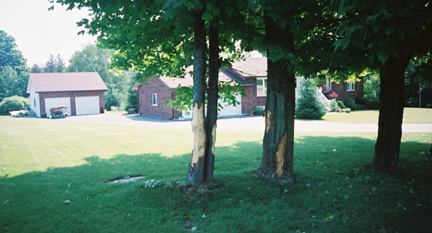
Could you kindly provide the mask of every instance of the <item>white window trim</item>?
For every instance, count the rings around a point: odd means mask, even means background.
[[[328,77],[327,75],[326,80],[326,86],[330,89],[328,90],[332,90],[332,82],[331,77]]]
[[[259,77],[255,80],[263,80],[263,93],[258,93],[258,85],[256,85],[256,96],[259,97],[266,97],[267,95],[267,77]]]
[[[347,82],[346,85],[346,90],[349,91],[355,91],[355,83],[351,83]]]
[[[154,93],[152,95],[152,105],[150,106],[157,106],[157,95],[158,94]]]

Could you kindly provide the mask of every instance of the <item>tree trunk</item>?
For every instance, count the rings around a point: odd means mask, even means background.
[[[206,85],[205,77],[206,71],[206,58],[205,54],[207,46],[206,43],[205,22],[201,18],[201,14],[195,14],[194,31],[194,37],[193,84],[193,111],[192,119],[193,145],[192,158],[188,168],[188,173],[184,183],[187,185],[199,186],[205,182],[205,158],[206,142],[204,109]]]
[[[217,125],[218,103],[218,77],[220,64],[219,59],[219,39],[218,30],[211,25],[209,28],[209,78],[208,82],[207,105],[206,130],[207,145],[206,150],[205,175],[205,182],[209,183],[213,180],[213,176],[215,156],[216,129]]]
[[[267,78],[268,82],[265,115],[265,132],[263,142],[263,152],[261,165],[255,173],[256,175],[263,176],[281,183],[294,183],[293,162],[294,136],[295,97],[295,74],[289,66],[289,61],[285,59],[281,59],[274,61],[271,59],[273,51],[268,51],[267,70]],[[265,26],[267,41],[270,44],[278,45],[292,52],[294,49],[294,40],[288,25],[286,28],[279,27],[270,17],[265,17]]]
[[[410,59],[397,59],[390,57],[387,62],[380,67],[380,92],[379,97],[380,101],[378,130],[378,135],[375,147],[375,153],[371,167],[374,169],[385,171],[391,171],[396,168],[399,156],[402,132],[402,124],[404,104],[404,82],[405,70]]]

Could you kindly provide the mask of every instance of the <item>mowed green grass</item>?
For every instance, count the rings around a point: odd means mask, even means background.
[[[379,111],[377,110],[366,110],[362,111],[354,111],[350,113],[334,113],[326,114],[323,118],[323,120],[331,122],[359,123],[378,123]],[[428,108],[421,108],[423,109],[415,108],[404,108],[404,114],[403,123],[415,123],[432,124],[432,109]]]
[[[367,169],[372,159],[376,133],[318,133],[296,134],[295,143],[295,164],[296,184],[283,186],[250,175],[260,165],[262,149],[262,133],[219,131],[217,137],[215,180],[208,187],[192,191],[177,187],[173,182],[181,182],[185,177],[192,147],[192,134],[190,130],[161,129],[129,126],[97,125],[45,119],[0,117],[0,232],[246,232],[429,232],[432,226],[432,179],[431,173],[432,157],[427,152],[430,147],[432,133],[407,133],[403,135],[399,169],[390,175]],[[107,184],[110,179],[144,174],[144,179],[128,184]],[[147,189],[144,184],[152,179],[159,181],[165,185]]]

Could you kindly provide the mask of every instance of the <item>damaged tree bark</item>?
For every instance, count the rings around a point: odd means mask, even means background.
[[[379,95],[380,103],[378,129],[378,135],[375,147],[375,153],[371,167],[374,169],[385,171],[391,171],[396,168],[399,156],[402,132],[402,124],[404,104],[404,82],[405,70],[410,59],[397,59],[391,56],[386,63],[380,67],[380,93]]]
[[[285,59],[280,59],[276,61],[270,59],[273,51],[269,51],[267,63],[267,81],[268,79],[265,119],[266,124],[263,142],[263,152],[261,164],[258,170],[253,173],[256,175],[266,177],[281,183],[294,183],[293,162],[294,138],[295,95],[295,74],[287,64],[289,61]],[[294,49],[294,38],[288,26],[284,28],[277,25],[269,16],[265,17],[266,36],[269,43],[276,44],[292,52]]]
[[[205,22],[202,18],[200,13],[195,15],[194,30],[194,39],[193,82],[193,111],[192,119],[193,143],[192,158],[188,168],[188,173],[184,183],[187,185],[199,186],[205,182],[205,156],[206,146],[205,119],[204,112],[206,84],[205,78],[206,70],[206,50],[207,46],[206,43]]]

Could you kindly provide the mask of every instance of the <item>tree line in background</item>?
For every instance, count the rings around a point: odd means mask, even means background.
[[[27,97],[27,86],[29,73],[50,73],[73,72],[97,72],[101,77],[109,89],[104,93],[105,101],[105,106],[110,107],[110,106],[136,108],[135,103],[133,103],[133,97],[129,98],[129,95],[134,96],[134,93],[128,91],[134,80],[135,72],[131,71],[123,71],[110,69],[110,60],[115,51],[98,48],[94,45],[88,45],[80,51],[76,51],[70,60],[68,67],[59,53],[56,57],[51,54],[44,68],[34,64],[30,70],[27,66],[26,60],[18,49],[14,38],[0,29],[0,103],[5,98],[14,96]],[[8,105],[14,108],[17,106],[29,106],[22,104],[23,100],[19,99],[20,104]],[[20,109],[6,109],[1,114],[7,114],[9,110],[18,110]],[[17,102],[17,98],[12,98],[11,102]]]

